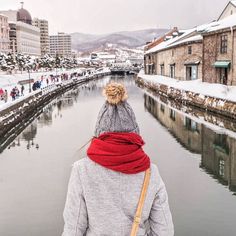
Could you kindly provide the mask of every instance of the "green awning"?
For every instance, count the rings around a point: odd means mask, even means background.
[[[216,61],[213,65],[214,67],[219,68],[229,68],[231,62],[229,61]]]

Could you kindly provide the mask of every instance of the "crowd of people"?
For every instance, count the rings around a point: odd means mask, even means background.
[[[2,100],[6,103],[8,101],[9,94],[10,96],[12,98],[12,102],[13,101],[21,96],[24,96],[24,85],[21,85],[20,91],[19,88],[17,86],[13,87],[11,91],[10,90],[10,95],[8,92],[8,90],[6,89],[3,91],[1,88],[0,95],[1,93],[0,100]]]
[[[42,88],[44,82],[46,87],[47,86],[51,84],[57,83],[61,81],[65,81],[74,77],[77,76],[77,73],[67,74],[68,73],[63,73],[63,74],[55,76],[53,75],[47,76],[49,77],[41,76],[40,79],[32,83],[31,87],[33,91]],[[18,88],[18,86],[14,86],[13,88],[9,90],[0,88],[0,100],[4,101],[6,104],[9,100],[9,96],[10,96],[12,101],[13,101],[20,97],[25,95],[24,90],[25,92],[25,87],[22,83]]]

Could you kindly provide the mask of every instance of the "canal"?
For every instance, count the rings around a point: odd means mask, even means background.
[[[69,91],[43,108],[42,113],[37,117],[19,134],[12,139],[8,139],[6,147],[0,154],[0,236],[57,236],[61,234],[63,227],[63,221],[62,216],[70,172],[72,163],[85,156],[85,149],[79,151],[80,147],[89,140],[93,133],[97,115],[104,101],[101,92],[103,86],[111,80],[124,82],[127,87],[129,98],[129,102],[135,111],[142,135],[146,143],[145,149],[155,164],[157,164],[167,187],[171,209],[175,226],[175,236],[182,236],[198,235],[205,236],[234,236],[236,231],[235,219],[236,215],[236,123],[205,114],[201,115],[193,109],[176,106],[172,107],[170,101],[156,97],[148,91],[137,87],[132,77],[107,77],[96,81],[92,81],[87,84]]]

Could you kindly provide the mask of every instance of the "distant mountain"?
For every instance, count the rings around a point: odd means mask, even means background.
[[[162,35],[168,31],[167,29],[145,29],[147,30],[129,31],[118,32],[114,33],[101,35],[86,34],[80,33],[73,33],[71,34],[72,38],[72,48],[81,52],[90,52],[98,49],[105,48],[110,44],[115,45],[117,45],[117,47],[121,47],[134,48],[142,46],[146,44],[146,42],[152,41],[153,39],[158,37],[158,36]]]

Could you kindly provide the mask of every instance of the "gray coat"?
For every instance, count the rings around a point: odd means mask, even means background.
[[[135,214],[143,182],[144,178],[144,172],[131,175],[124,174],[107,169],[95,163],[88,158],[84,158],[74,163],[69,183],[66,203],[63,216],[65,221],[63,236],[129,236],[131,231],[133,219]],[[142,215],[138,236],[174,236],[174,231],[172,218],[168,203],[168,198],[165,186],[162,180],[156,165],[151,164],[151,177]]]

